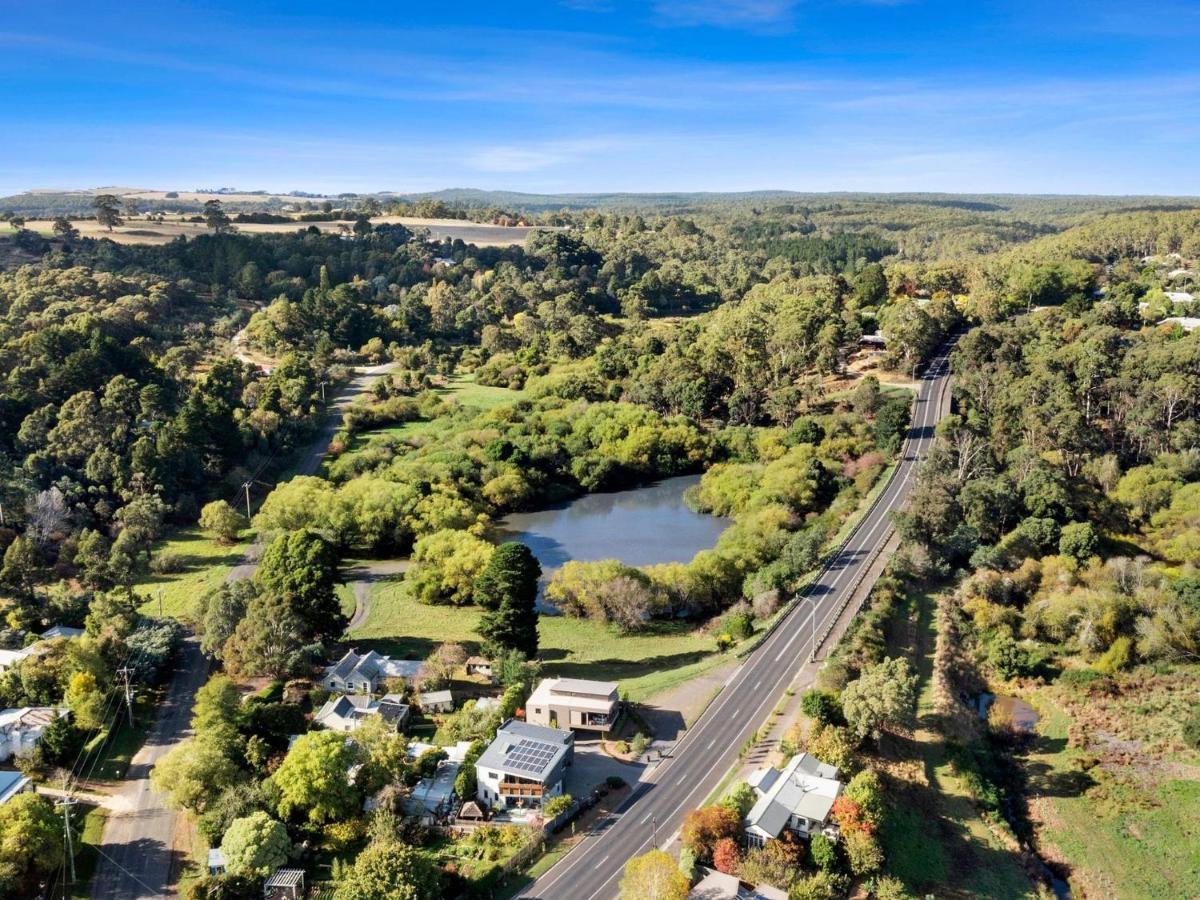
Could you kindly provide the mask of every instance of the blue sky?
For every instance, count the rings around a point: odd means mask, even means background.
[[[1200,2],[866,0],[586,0],[432,3],[187,0],[2,3],[0,22],[0,190],[111,185],[331,191],[414,191],[463,186],[533,191],[816,190],[1200,194]]]

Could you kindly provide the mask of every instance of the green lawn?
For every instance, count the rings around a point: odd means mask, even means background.
[[[635,702],[667,689],[727,659],[715,651],[715,640],[686,623],[665,623],[649,632],[622,636],[595,622],[562,616],[542,616],[540,622],[541,654],[546,674],[620,681],[621,687]],[[409,597],[405,583],[397,577],[374,586],[368,618],[351,636],[361,645],[406,658],[423,658],[438,644],[447,641],[470,643],[479,641],[474,629],[481,612],[475,607],[433,606],[421,604]]]
[[[445,387],[439,388],[435,392],[447,399],[452,399],[465,406],[470,406],[486,410],[513,403],[525,396],[524,391],[492,386],[475,384],[474,374],[453,375]]]
[[[146,599],[141,612],[157,616],[159,610],[159,591],[162,591],[162,610],[168,615],[183,619],[189,618],[199,598],[222,583],[232,568],[240,562],[245,545],[228,546],[211,539],[195,526],[177,530],[154,546],[153,554],[171,553],[182,557],[183,570],[174,574],[146,574],[134,586],[136,591]]]

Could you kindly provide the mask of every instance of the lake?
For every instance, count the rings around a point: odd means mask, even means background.
[[[728,519],[696,513],[688,508],[683,501],[684,490],[700,481],[699,475],[670,478],[634,489],[605,493],[588,494],[571,501],[538,511],[512,514],[499,522],[498,541],[516,540],[527,544],[541,563],[545,577],[570,560],[616,559],[633,566],[670,562],[688,562],[699,550],[711,548],[730,523]]]

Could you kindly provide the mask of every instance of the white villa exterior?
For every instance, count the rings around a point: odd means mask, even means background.
[[[376,693],[381,682],[390,678],[414,679],[423,664],[417,660],[395,660],[372,651],[362,654],[350,649],[336,664],[327,667],[321,684],[330,690],[351,693]]]
[[[500,727],[494,740],[476,762],[477,788],[476,798],[484,809],[540,809],[546,799],[563,794],[564,771],[574,760],[574,736],[571,731],[549,728],[516,720],[508,720]]]
[[[819,833],[835,840],[838,835],[836,826],[829,821],[834,802],[843,789],[836,767],[823,763],[806,752],[794,757],[782,771],[771,767],[756,770],[747,781],[759,797],[743,822],[747,845],[760,848],[769,840],[776,839],[786,829],[805,839]]]

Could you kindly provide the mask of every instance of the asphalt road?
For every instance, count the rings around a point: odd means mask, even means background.
[[[182,823],[181,814],[165,805],[164,798],[151,788],[149,773],[160,758],[191,734],[190,721],[195,694],[207,679],[210,664],[199,649],[198,639],[192,638],[185,643],[169,688],[167,700],[161,705],[145,743],[132,760],[116,804],[123,811],[108,817],[90,895],[96,900],[120,900],[172,896],[171,886],[181,860],[176,858],[176,835]],[[387,373],[395,364],[363,368],[334,398],[324,425],[297,462],[296,473],[310,475],[318,470],[333,436],[339,428],[345,408],[379,376]],[[239,565],[230,571],[229,580],[252,577],[257,567],[258,548],[252,545]]]
[[[837,555],[829,563],[797,606],[733,674],[702,716],[669,753],[669,757],[648,774],[616,815],[598,823],[591,834],[561,861],[524,889],[519,896],[549,900],[594,900],[616,896],[625,862],[649,849],[656,837],[662,847],[679,828],[686,812],[702,803],[736,762],[739,751],[780,698],[812,651],[814,624],[818,642],[825,625],[833,623],[869,568],[876,550],[882,548],[892,532],[890,513],[902,507],[913,485],[916,469],[932,443],[935,423],[948,412],[949,373],[945,348],[930,364],[921,381],[912,426],[894,476]]]

